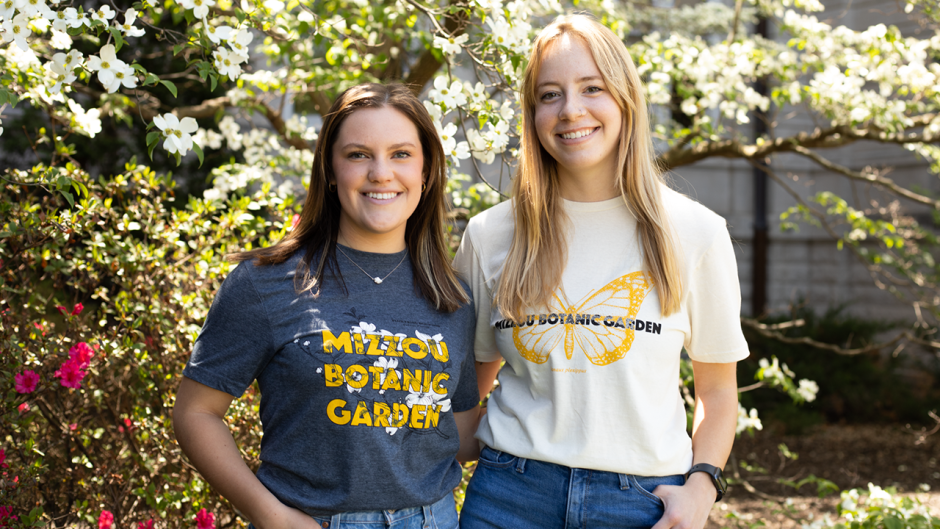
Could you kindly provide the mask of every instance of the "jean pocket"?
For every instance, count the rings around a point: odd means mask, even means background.
[[[655,502],[661,506],[665,506],[661,498],[652,492],[660,485],[672,485],[681,486],[684,482],[684,476],[682,475],[645,477],[641,476],[630,475],[629,477],[632,484],[640,494]]]
[[[519,458],[514,455],[492,449],[485,445],[480,452],[478,464],[489,467],[498,469],[507,468],[516,464]]]

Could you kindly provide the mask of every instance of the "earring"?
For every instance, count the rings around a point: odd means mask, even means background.
[[[336,192],[336,184],[334,183],[328,183],[328,188],[329,192]]]
[[[427,184],[426,186],[426,182],[423,182],[421,188],[422,192],[426,190]]]

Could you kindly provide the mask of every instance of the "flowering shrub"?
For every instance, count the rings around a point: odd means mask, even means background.
[[[856,489],[841,492],[841,501],[837,508],[837,518],[834,522],[828,515],[819,520],[802,524],[802,529],[907,529],[934,529],[940,527],[940,518],[935,517],[917,496],[900,496],[894,488],[885,489],[869,483],[867,491]],[[929,486],[922,485],[922,490],[929,491]]]
[[[0,527],[50,526],[151,527],[214,527],[217,520],[232,521],[235,515],[225,500],[213,494],[192,467],[185,464],[173,437],[169,414],[180,373],[216,288],[231,266],[224,259],[225,254],[283,235],[284,220],[294,216],[292,200],[265,208],[263,220],[250,199],[234,199],[221,209],[212,201],[192,199],[181,209],[172,208],[172,181],[132,162],[123,174],[94,181],[77,169],[71,174],[84,188],[73,209],[62,194],[5,182],[0,193],[0,417]],[[248,461],[256,464],[260,429],[256,419],[256,393],[235,402],[229,417]]]

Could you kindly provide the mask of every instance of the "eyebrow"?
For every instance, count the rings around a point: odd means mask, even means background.
[[[365,150],[372,150],[369,146],[363,144],[353,143],[349,143],[342,146],[341,149],[346,149],[353,148]],[[411,142],[400,142],[390,146],[390,150],[398,149],[405,147],[416,148],[416,145]]]
[[[602,77],[598,75],[588,76],[582,77],[576,80],[579,83],[590,81],[603,81]],[[560,85],[560,83],[553,81],[549,81],[538,84],[535,89],[538,90],[547,85]]]

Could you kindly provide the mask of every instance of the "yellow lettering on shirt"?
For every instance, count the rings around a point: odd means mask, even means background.
[[[357,405],[355,413],[352,419],[351,425],[356,426],[361,425],[372,426],[372,418],[364,401],[359,401]]]
[[[401,341],[406,354],[415,359],[420,360],[427,356],[428,352],[427,344],[421,340],[416,338],[408,337]]]
[[[447,393],[447,389],[443,386],[443,382],[449,379],[449,374],[442,372],[435,376],[431,384],[431,388],[435,393],[443,395]]]
[[[349,332],[344,332],[337,336],[333,335],[328,328],[322,331],[323,339],[323,352],[329,354],[341,350],[346,353],[352,353],[352,346],[350,340],[350,336]]]
[[[374,427],[389,427],[389,417],[391,413],[391,409],[386,403],[376,402],[373,409],[374,421]]]
[[[340,414],[336,414],[336,408],[345,408],[346,401],[342,399],[332,399],[327,406],[327,414],[330,421],[339,425],[344,425],[350,422],[350,412],[344,409]]]

